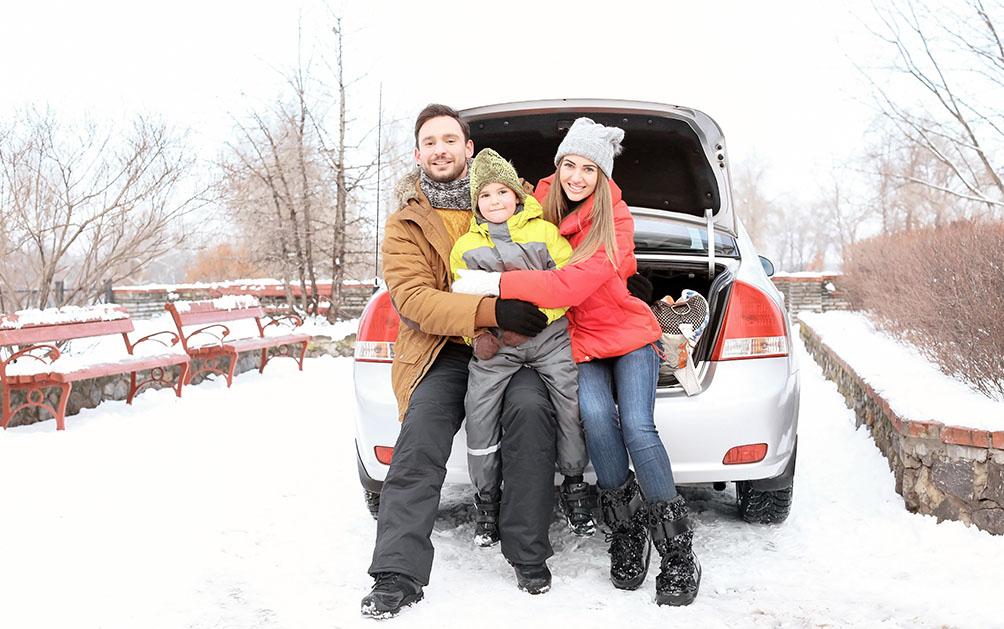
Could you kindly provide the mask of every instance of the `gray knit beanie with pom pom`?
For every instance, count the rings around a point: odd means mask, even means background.
[[[579,155],[595,162],[608,178],[612,178],[613,161],[615,156],[619,155],[622,150],[621,142],[624,137],[624,131],[616,127],[609,127],[596,123],[589,118],[581,117],[574,121],[558,148],[555,158],[555,167],[559,165],[561,158],[567,155]]]

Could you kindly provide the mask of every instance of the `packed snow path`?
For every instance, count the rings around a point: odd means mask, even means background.
[[[238,376],[229,391],[221,380],[186,389],[182,400],[165,390],[144,393],[132,406],[112,402],[67,419],[67,431],[57,434],[51,421],[0,433],[0,506],[4,529],[0,539],[0,627],[137,627],[283,627],[292,628],[376,626],[359,617],[359,601],[372,584],[366,573],[376,527],[363,505],[353,453],[352,359],[311,359],[300,374],[290,362]],[[1004,624],[999,598],[1004,568],[1004,540],[962,525],[908,513],[893,489],[893,476],[865,430],[855,430],[852,412],[798,343],[802,372],[800,441],[793,513],[781,526],[752,526],[737,519],[734,491],[683,490],[696,512],[695,547],[705,570],[700,595],[688,609],[659,608],[653,603],[654,568],[640,591],[622,592],[610,586],[603,534],[585,540],[572,537],[557,519],[552,526],[554,584],[550,593],[532,597],[517,590],[512,572],[496,549],[474,549],[471,540],[473,528],[464,493],[448,491],[434,535],[437,555],[426,599],[385,624],[403,627],[619,627],[626,626],[771,627],[775,626],[988,627]]]

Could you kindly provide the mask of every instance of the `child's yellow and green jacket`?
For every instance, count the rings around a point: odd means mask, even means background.
[[[562,268],[572,256],[572,247],[555,226],[543,218],[543,208],[537,200],[528,195],[524,203],[518,205],[515,213],[504,223],[495,224],[487,221],[476,210],[471,220],[470,230],[458,239],[452,249],[450,259],[451,272],[454,280],[458,278],[458,269],[474,269],[486,271],[501,272],[512,270],[549,270]],[[550,323],[563,316],[567,308],[540,308]]]

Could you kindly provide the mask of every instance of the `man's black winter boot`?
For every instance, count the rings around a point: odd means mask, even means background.
[[[361,616],[379,619],[388,618],[394,616],[404,607],[409,606],[423,599],[424,594],[421,586],[417,581],[406,575],[389,572],[375,574],[375,583],[371,592],[361,600]]]
[[[496,493],[489,494],[475,493],[474,503],[475,507],[475,545],[482,547],[491,547],[498,543],[500,538],[498,526],[498,517],[500,505],[500,495]]]
[[[698,593],[701,579],[701,566],[692,549],[693,532],[686,503],[681,495],[668,502],[651,502],[646,505],[647,517],[651,530],[652,539],[661,557],[660,572],[656,580],[656,602],[660,605],[683,606],[688,605],[694,601]]]
[[[517,581],[517,585],[519,589],[535,595],[547,592],[550,589],[552,576],[546,564],[517,564],[513,564]]]
[[[592,509],[595,504],[595,496],[592,486],[584,482],[577,482],[573,483],[562,483],[559,490],[561,507],[571,530],[576,536],[585,537],[592,536],[595,531],[595,523],[592,513]]]
[[[647,527],[644,519],[643,500],[633,472],[629,472],[629,478],[620,487],[600,490],[599,503],[602,510],[604,521],[610,532],[606,536],[606,541],[610,543],[609,552],[611,559],[610,576],[613,583],[618,589],[635,590],[641,585],[647,574],[651,550]]]

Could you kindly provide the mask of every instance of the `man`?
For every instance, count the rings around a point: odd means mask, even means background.
[[[546,317],[529,302],[451,293],[449,254],[456,239],[468,230],[472,216],[468,163],[474,151],[467,123],[449,106],[432,104],[419,113],[415,128],[417,173],[399,184],[400,209],[388,218],[382,248],[384,278],[402,323],[395,346],[392,381],[403,423],[382,492],[373,559],[369,571],[376,581],[370,594],[362,599],[362,615],[383,619],[424,598],[422,588],[429,582],[434,550],[430,540],[453,439],[462,424],[471,350],[460,337],[475,337],[475,330],[495,326],[532,337],[545,329]],[[555,415],[546,387],[534,370],[522,367],[510,381],[503,399],[501,454],[504,489],[498,517],[502,553],[514,567],[519,588],[534,594],[547,591],[552,579],[545,562],[552,554],[547,531],[553,509],[556,425]],[[492,517],[496,514],[478,512],[478,517]]]

